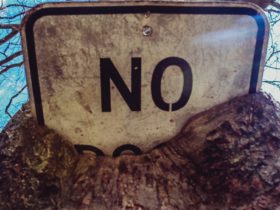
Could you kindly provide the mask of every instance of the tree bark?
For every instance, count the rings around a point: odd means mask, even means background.
[[[105,157],[97,157],[92,154],[78,155],[72,144],[62,138],[53,131],[45,127],[38,127],[32,118],[28,106],[24,107],[13,119],[0,135],[0,171],[0,209],[70,209],[128,209],[159,209],[163,210],[182,209],[280,209],[280,114],[279,105],[263,94],[259,93],[236,98],[230,101],[199,114],[190,119],[177,137],[141,156],[124,155],[117,158]]]
[[[0,210],[50,209],[95,209],[152,210],[156,209],[165,210],[192,210],[231,209],[254,210],[267,209],[280,210],[280,114],[279,105],[263,94],[259,93],[236,98],[230,101],[199,114],[187,121],[183,129],[175,138],[140,156],[124,155],[117,158],[105,157],[97,157],[92,154],[79,155],[72,144],[48,128],[37,126],[30,113],[28,104],[17,114],[0,134]],[[269,4],[273,4],[274,0],[250,0],[264,8]]]

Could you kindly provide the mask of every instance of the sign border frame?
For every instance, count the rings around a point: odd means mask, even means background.
[[[28,55],[28,59],[25,60],[26,74],[31,78],[28,78],[29,87],[30,99],[34,104],[36,118],[38,125],[43,126],[44,124],[44,117],[39,80],[34,37],[33,28],[37,20],[43,17],[53,15],[95,15],[118,14],[145,14],[148,10],[150,13],[165,14],[187,14],[210,15],[248,15],[254,19],[258,27],[254,54],[253,59],[249,88],[248,93],[250,94],[258,92],[258,88],[260,69],[263,65],[262,62],[263,50],[266,50],[268,25],[267,26],[267,21],[261,9],[252,4],[229,3],[219,2],[224,4],[220,6],[218,3],[205,5],[197,3],[193,4],[189,2],[163,2],[144,2],[145,4],[139,4],[139,2],[129,2],[135,4],[129,5],[123,4],[128,2],[107,2],[105,5],[100,2],[84,3],[79,3],[80,5],[68,3],[49,3],[40,5],[31,10],[30,14],[25,17],[23,21],[24,25],[22,32],[22,36],[26,46],[23,45],[24,51],[24,55]],[[163,5],[157,5],[154,3],[163,3]]]

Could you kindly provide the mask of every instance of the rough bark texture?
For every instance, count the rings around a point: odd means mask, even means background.
[[[271,209],[280,210],[280,114],[279,105],[275,105],[270,98],[261,94],[255,94],[237,98],[227,103],[213,108],[190,119],[181,133],[174,139],[141,156],[132,156],[126,155],[114,159],[109,157],[96,157],[92,154],[78,155],[72,144],[62,138],[53,131],[45,127],[38,127],[32,118],[28,104],[17,114],[0,134],[0,210],[12,210],[93,209],[101,210],[106,209],[122,209],[127,210],[156,209],[167,210],[180,209],[184,210],[191,209],[195,210],[228,209],[252,210]],[[270,4],[280,6],[273,0],[242,0],[248,2],[253,2],[264,8]]]
[[[260,93],[237,98],[219,106],[213,108],[190,119],[182,131],[177,137],[145,154],[138,156],[124,155],[114,159],[110,157],[96,157],[92,154],[78,155],[72,144],[47,128],[37,126],[31,117],[28,106],[19,112],[0,135],[0,209],[6,210],[43,209],[95,209],[99,210],[108,209],[148,209],[152,210],[157,209],[165,210],[180,209],[280,209],[280,108],[269,98]]]

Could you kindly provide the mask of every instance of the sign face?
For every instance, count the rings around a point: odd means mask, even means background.
[[[24,21],[25,26],[22,31],[27,73],[32,110],[40,125],[46,125],[69,139],[81,149],[91,149],[100,154],[117,155],[126,149],[139,153],[149,149],[176,136],[191,116],[235,97],[258,91],[261,83],[268,31],[267,22],[261,10],[253,5],[233,3],[202,3],[138,2],[106,3],[98,3],[48,4],[39,6]]]

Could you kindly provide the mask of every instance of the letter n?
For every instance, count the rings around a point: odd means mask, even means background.
[[[111,112],[111,96],[110,79],[113,82],[131,110],[134,111],[141,111],[141,58],[131,58],[131,92],[123,80],[121,76],[116,68],[112,62],[110,58],[100,58],[100,66],[101,88],[101,94],[102,112]]]

